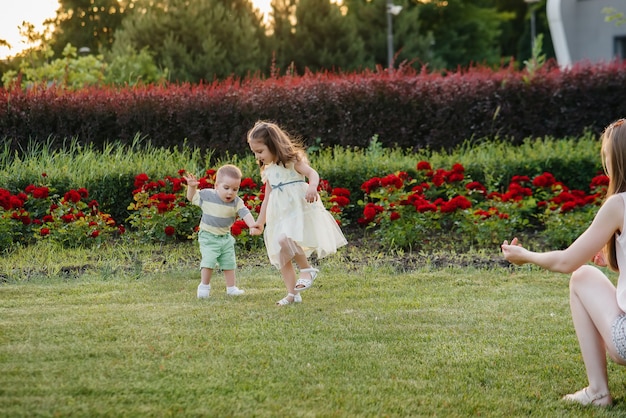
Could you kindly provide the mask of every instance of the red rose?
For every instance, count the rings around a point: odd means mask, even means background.
[[[64,200],[70,202],[76,203],[80,201],[81,200],[81,196],[79,192],[75,190],[69,190],[71,191],[66,192],[64,196]]]
[[[148,182],[149,178],[147,174],[143,173],[141,173],[135,177],[134,186],[135,188],[139,188],[143,187],[146,182]]]

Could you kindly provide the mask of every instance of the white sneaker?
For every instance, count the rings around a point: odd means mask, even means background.
[[[301,303],[302,301],[302,297],[300,293],[298,292],[296,293],[295,294],[294,299],[294,303]]]
[[[232,296],[238,296],[244,294],[245,292],[244,290],[240,289],[236,286],[231,287],[227,288],[227,295]]]
[[[210,283],[209,285],[205,285],[201,283],[201,284],[198,285],[197,294],[197,298],[208,298],[210,293]]]

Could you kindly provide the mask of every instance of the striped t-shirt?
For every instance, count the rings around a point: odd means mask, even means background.
[[[235,221],[237,216],[243,218],[251,213],[247,207],[246,207],[242,199],[238,196],[231,202],[224,202],[218,195],[214,189],[206,188],[196,191],[191,202],[195,205],[200,206],[202,210],[202,215],[199,227],[200,230],[204,230],[216,235],[224,235],[230,233],[230,228]]]

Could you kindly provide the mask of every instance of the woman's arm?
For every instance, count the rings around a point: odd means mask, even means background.
[[[624,204],[621,196],[614,195],[609,198],[600,208],[591,224],[567,249],[547,252],[535,252],[524,249],[515,237],[510,244],[505,240],[501,247],[504,257],[514,264],[519,265],[531,263],[546,269],[557,272],[570,273],[589,261],[597,254],[612,237],[614,233],[622,231],[624,216]]]

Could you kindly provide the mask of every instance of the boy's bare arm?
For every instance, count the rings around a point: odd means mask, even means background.
[[[246,224],[249,228],[252,228],[256,226],[256,222],[252,214],[250,213],[248,213],[243,219]]]
[[[263,230],[262,226],[259,226],[251,213],[247,214],[243,219],[246,224],[249,228],[250,232],[250,235],[260,235],[263,231]]]
[[[197,190],[197,188],[199,184],[199,182],[194,175],[190,173],[186,173],[186,175],[182,177],[186,180],[187,184],[187,192],[186,196],[189,201],[191,201]]]

